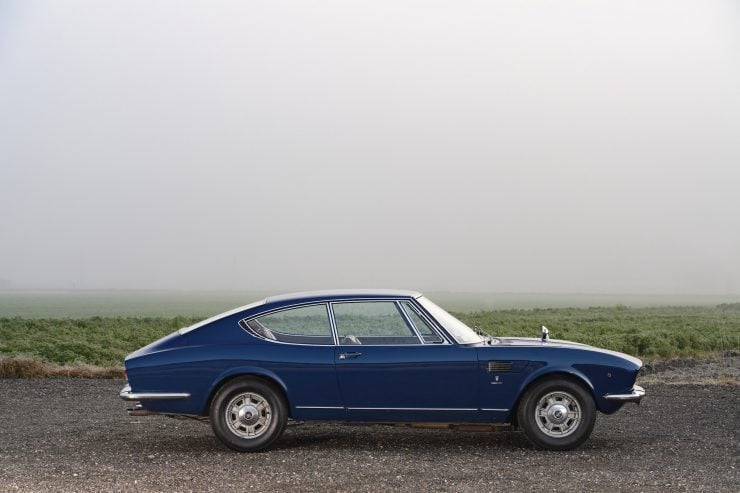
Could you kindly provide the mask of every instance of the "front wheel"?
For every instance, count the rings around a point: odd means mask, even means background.
[[[577,447],[587,440],[594,428],[596,410],[594,401],[590,393],[580,385],[568,379],[558,378],[544,380],[535,384],[525,392],[517,411],[518,422],[531,442],[537,446],[550,450],[569,450]]]
[[[215,435],[228,447],[241,452],[255,452],[268,448],[283,434],[287,421],[287,406],[282,395],[270,385],[260,380],[248,378],[239,378],[224,385],[215,396],[210,407],[210,421]]]

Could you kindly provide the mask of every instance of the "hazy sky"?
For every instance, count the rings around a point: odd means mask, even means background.
[[[735,0],[537,1],[352,1],[126,2],[0,0],[0,288],[71,288],[296,289],[379,286],[431,290],[525,292],[740,293],[740,3]]]

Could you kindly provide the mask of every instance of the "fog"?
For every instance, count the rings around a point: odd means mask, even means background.
[[[351,287],[388,287],[443,291],[574,293],[738,294],[740,288],[740,5],[735,0],[597,1],[373,1],[117,2],[0,0],[0,289],[121,289],[280,290]]]

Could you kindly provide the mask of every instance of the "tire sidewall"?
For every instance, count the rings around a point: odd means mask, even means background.
[[[285,428],[287,421],[287,405],[281,393],[271,385],[261,380],[248,378],[240,378],[226,383],[215,395],[210,407],[210,423],[215,434],[227,447],[240,452],[256,452],[267,448],[280,438]],[[240,437],[232,432],[227,425],[225,415],[225,407],[234,396],[247,392],[255,393],[263,397],[271,407],[272,419],[265,433],[256,438],[248,439]]]
[[[517,411],[517,417],[519,425],[524,431],[527,437],[535,446],[550,450],[568,450],[577,447],[587,440],[594,427],[596,412],[595,402],[590,392],[581,385],[565,378],[554,378],[539,382],[527,390]],[[546,394],[555,391],[563,391],[569,393],[577,400],[581,410],[581,422],[576,430],[571,434],[563,438],[550,437],[540,430],[535,418],[535,409],[540,399]]]

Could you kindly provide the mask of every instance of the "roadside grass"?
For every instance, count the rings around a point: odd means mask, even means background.
[[[153,341],[182,327],[192,324],[202,318],[137,318],[129,317],[107,318],[93,317],[82,319],[46,319],[0,318],[0,356],[7,358],[21,357],[37,359],[41,362],[67,366],[90,365],[98,367],[122,367],[123,358],[129,353]]]
[[[563,339],[579,342],[634,355],[646,360],[677,358],[702,358],[713,354],[740,350],[740,304],[711,307],[675,307],[631,308],[620,305],[609,307],[484,311],[455,315],[471,327],[476,326],[492,335],[540,337],[540,325],[547,325],[552,339]]]
[[[0,378],[41,378],[56,377],[79,378],[123,378],[124,374],[123,367],[119,366],[101,367],[87,364],[63,365],[59,365],[52,363],[44,362],[37,358],[29,357],[4,357],[0,357]]]
[[[679,307],[633,308],[622,306],[590,308],[562,308],[518,310],[483,311],[454,314],[470,326],[477,326],[491,335],[538,337],[540,324],[548,325],[552,339],[565,339],[623,352],[643,358],[646,362],[674,358],[714,358],[740,351],[740,303],[713,307]],[[129,353],[179,328],[196,322],[206,317],[141,318],[137,317],[106,317],[50,319],[17,318],[0,318],[0,378],[54,376],[71,376],[104,377],[121,376],[123,358]]]

